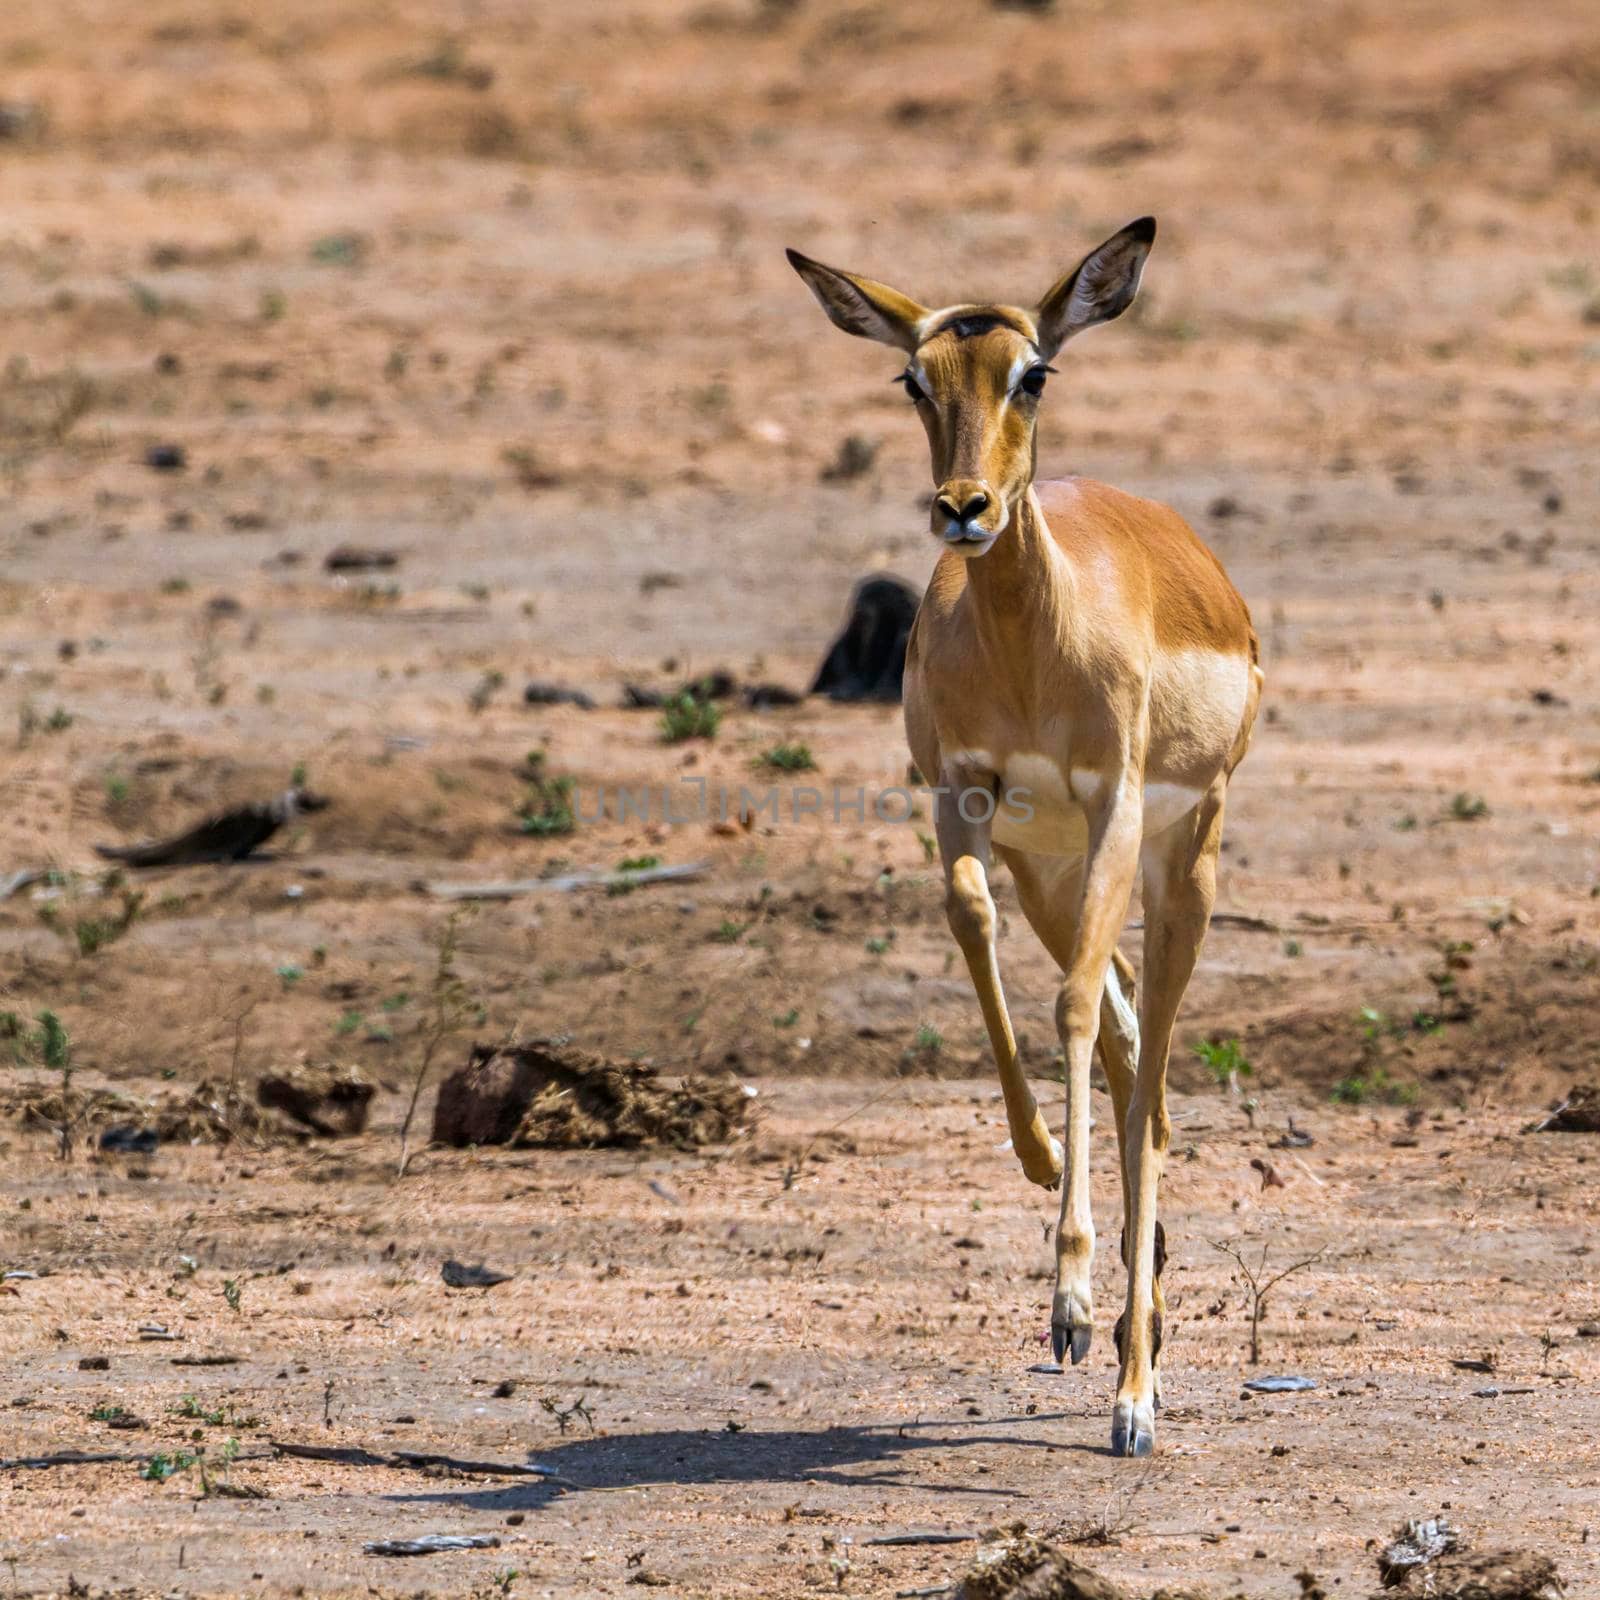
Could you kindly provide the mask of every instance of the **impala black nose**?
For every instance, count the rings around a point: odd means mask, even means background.
[[[978,517],[988,508],[990,501],[987,491],[980,489],[968,494],[960,504],[950,494],[941,492],[935,500],[939,509],[956,522],[966,524]]]

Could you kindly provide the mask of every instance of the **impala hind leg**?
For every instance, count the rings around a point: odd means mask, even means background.
[[[1119,1382],[1113,1411],[1112,1450],[1122,1456],[1149,1455],[1154,1448],[1155,1352],[1160,1333],[1156,1315],[1157,1237],[1157,1193],[1170,1137],[1165,1080],[1173,1026],[1206,932],[1215,893],[1216,863],[1220,846],[1226,778],[1220,777],[1193,813],[1146,842],[1142,851],[1145,918],[1145,950],[1140,1058],[1127,1120],[1125,1154],[1130,1205],[1127,1222],[1128,1285]]]
[[[936,831],[946,879],[946,910],[950,926],[965,958],[995,1058],[1013,1146],[1027,1179],[1049,1189],[1057,1186],[1062,1176],[1062,1149],[1048,1131],[1021,1066],[999,976],[995,942],[997,916],[988,885],[989,823],[968,821],[958,800],[976,788],[992,786],[993,779],[966,769],[942,769],[939,783],[947,790],[936,801]]]

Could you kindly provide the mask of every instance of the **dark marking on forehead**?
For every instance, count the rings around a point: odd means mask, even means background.
[[[936,326],[927,335],[928,340],[945,332],[951,332],[960,340],[977,337],[1001,327],[1031,340],[1030,332],[1011,317],[998,311],[959,312]]]

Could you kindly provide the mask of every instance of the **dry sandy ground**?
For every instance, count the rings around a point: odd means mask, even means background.
[[[1143,1482],[1119,1574],[1182,1570],[1282,1593],[1302,1560],[1365,1583],[1364,1540],[1437,1499],[1584,1572],[1581,1503],[1595,1481],[1591,1364],[1583,1363],[1584,1141],[1522,1141],[1515,1129],[1574,1077],[1596,1074],[1600,263],[1594,257],[1600,62],[1588,6],[1072,4],[1038,16],[971,1],[326,5],[14,0],[0,11],[0,425],[4,734],[0,867],[56,866],[65,895],[0,902],[0,1008],[21,1018],[6,1074],[36,1075],[38,1011],[64,1019],[84,1082],[170,1089],[303,1057],[358,1063],[381,1083],[380,1124],[398,1121],[448,910],[417,886],[660,859],[708,866],[694,883],[615,896],[544,893],[483,909],[460,928],[460,971],[483,1036],[553,1031],[670,1069],[729,1066],[762,1086],[776,1136],[802,1142],[883,1086],[897,1095],[841,1130],[861,1143],[784,1195],[769,1166],[666,1164],[680,1214],[612,1158],[440,1158],[391,1187],[387,1136],[351,1155],[161,1153],[146,1183],[49,1163],[47,1140],[6,1121],[6,1263],[59,1274],[0,1297],[0,1373],[34,1408],[4,1412],[4,1441],[84,1438],[90,1408],[120,1394],[156,1425],[185,1383],[129,1330],[186,1293],[251,1360],[232,1373],[268,1431],[317,1432],[330,1374],[337,1436],[445,1439],[458,1454],[548,1458],[594,1489],[563,1493],[254,1465],[290,1512],[148,1485],[122,1467],[0,1479],[18,1586],[63,1587],[66,1573],[213,1593],[303,1582],[467,1588],[495,1564],[445,1556],[399,1577],[354,1553],[404,1494],[403,1525],[523,1522],[505,1560],[573,1593],[620,1582],[634,1548],[691,1594],[781,1594],[829,1574],[822,1532],[1097,1512],[1114,1488]],[[893,358],[830,331],[781,258],[786,243],[934,297],[1033,295],[1112,227],[1150,210],[1162,228],[1139,309],[1070,351],[1047,403],[1041,469],[1089,472],[1176,504],[1219,551],[1256,614],[1269,682],[1264,722],[1231,794],[1223,910],[1188,1000],[1173,1077],[1213,1128],[1167,1188],[1187,1304],[1174,1339],[1174,1410],[1150,1475],[1103,1459],[1107,1374],[1024,1377],[1044,1297],[1030,1200],[986,1128],[959,1161],[927,1128],[971,1123],[987,1054],[917,824],[761,822],[747,832],[608,821],[548,840],[518,832],[530,748],[581,791],[701,778],[737,786],[777,742],[806,742],[824,784],[882,789],[905,775],[893,708],[731,709],[712,744],[665,745],[653,715],[615,710],[623,685],[715,668],[802,686],[863,573],[926,574],[924,443],[891,384]],[[297,769],[334,801],[256,866],[153,873],[126,936],[80,955],[73,924],[105,918],[92,845],[171,831],[217,805],[276,793]],[[1338,1249],[1278,1296],[1270,1347],[1327,1377],[1310,1401],[1237,1404],[1238,1308],[1195,1329],[1227,1265],[1203,1241],[1247,1226],[1281,1251],[1332,1237]],[[1316,1122],[1315,1161],[1258,1215],[1242,1133],[1188,1048],[1204,1034],[1241,1039],[1263,1107]],[[1030,1064],[1054,1072],[1053,976],[1001,884],[1006,976]],[[1504,1343],[1506,1371],[1537,1374],[1544,1330],[1565,1341],[1532,1396],[1470,1401],[1446,1357]],[[522,1274],[486,1301],[435,1289],[437,1257],[477,1248]],[[854,1553],[846,1592],[887,1593],[948,1560]],[[556,1435],[528,1395],[568,1402],[594,1376],[598,1438]],[[341,542],[396,548],[393,570],[341,578],[323,560]],[[530,676],[585,688],[601,709],[524,707]],[[250,1279],[236,1328],[216,1285],[306,1254],[288,1278]],[[880,447],[865,473],[820,481],[848,434]],[[1211,1524],[1217,1511],[1246,1530],[1218,1546],[1155,1536]],[[479,1416],[471,1375],[527,1380]],[[103,1314],[110,1380],[75,1371]],[[980,1193],[985,1251],[950,1260]],[[268,1545],[316,1526],[318,1566]],[[1409,1103],[1425,1115],[1418,1147],[1389,1145]],[[180,471],[144,465],[157,445],[182,446]],[[548,1293],[554,1258],[588,1293]]]
[[[7,1473],[0,1490],[23,1593],[98,1586],[201,1593],[489,1591],[494,1576],[516,1568],[515,1593],[619,1593],[641,1565],[683,1596],[884,1594],[943,1580],[971,1550],[862,1547],[866,1538],[915,1530],[973,1531],[1021,1518],[1037,1529],[1109,1519],[1120,1542],[1084,1558],[1139,1592],[1182,1577],[1252,1594],[1287,1595],[1303,1567],[1357,1595],[1376,1587],[1370,1541],[1405,1516],[1445,1511],[1483,1545],[1510,1543],[1554,1554],[1577,1595],[1600,1582],[1595,1524],[1600,1340],[1573,1337],[1600,1313],[1591,1266],[1593,1140],[1505,1134],[1494,1117],[1438,1114],[1405,1136],[1402,1113],[1295,1109],[1318,1142],[1302,1153],[1272,1150],[1288,1106],[1271,1095],[1252,1129],[1225,1097],[1181,1098],[1168,1186],[1170,1353],[1159,1453],[1148,1466],[1106,1452],[1114,1368],[1106,1327],[1119,1289],[1114,1230],[1102,1239],[1095,1284],[1102,1325],[1089,1363],[1058,1377],[1041,1374],[1050,1284],[1049,1205],[996,1153],[1005,1120],[989,1082],[766,1081],[755,1131],[726,1151],[702,1155],[431,1153],[397,1186],[387,1137],[310,1153],[195,1150],[63,1169],[34,1153],[13,1167],[18,1257],[54,1272],[5,1299],[7,1450],[154,1450],[284,1440],[545,1465],[562,1481],[541,1483],[290,1460],[238,1462],[230,1481],[267,1491],[264,1500],[200,1499],[195,1469],[158,1486],[129,1463]],[[1245,1396],[1247,1326],[1238,1278],[1214,1240],[1280,1266],[1325,1251],[1270,1297],[1260,1371],[1313,1376],[1317,1391],[1278,1399]],[[363,1541],[430,1532],[498,1534],[499,1549],[399,1563],[361,1555]],[[489,1291],[445,1289],[438,1272],[449,1255],[516,1274]],[[1115,1182],[1102,1145],[1096,1163],[1098,1214],[1113,1219]],[[133,1432],[90,1419],[111,1404],[145,1419]],[[237,1366],[183,1369],[173,1356],[237,1355]],[[182,1334],[182,1344],[137,1342],[148,1320]],[[172,1415],[190,1394],[216,1424]],[[1252,1158],[1269,1162],[1283,1185],[1264,1189]],[[1456,1370],[1456,1359],[1492,1361],[1492,1375]],[[79,1358],[99,1354],[110,1371],[80,1372]]]

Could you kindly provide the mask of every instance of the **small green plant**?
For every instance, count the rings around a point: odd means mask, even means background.
[[[347,1010],[335,1025],[335,1031],[338,1036],[345,1037],[354,1033],[363,1026],[365,1018],[363,1013],[355,1010]]]
[[[126,779],[115,773],[105,778],[105,790],[108,809],[115,810],[126,804],[130,793],[130,788]]]
[[[43,725],[46,732],[55,733],[62,732],[73,726],[74,716],[62,707],[58,705],[45,721]]]
[[[572,833],[577,825],[571,797],[576,782],[569,776],[551,776],[547,773],[545,752],[538,750],[528,752],[525,765],[529,784],[516,811],[523,834],[540,837],[552,837]]]
[[[194,1394],[187,1394],[182,1397],[178,1404],[169,1409],[171,1415],[205,1423],[210,1426],[221,1426],[225,1423],[226,1415],[223,1408],[206,1408]]]
[[[865,941],[865,948],[868,953],[878,956],[886,954],[892,945],[895,936],[893,928],[881,936],[869,936]]]
[[[919,1026],[912,1047],[918,1054],[937,1054],[942,1050],[944,1041],[939,1030],[929,1024]]]
[[[1459,792],[1451,798],[1447,814],[1450,820],[1463,822],[1483,819],[1490,815],[1490,808],[1483,796],[1464,792]]]
[[[1236,1039],[1205,1039],[1193,1044],[1193,1053],[1199,1058],[1218,1087],[1232,1093],[1238,1093],[1240,1079],[1253,1076],[1253,1068],[1241,1049],[1240,1041]]]
[[[1291,959],[1298,958],[1304,953],[1300,940],[1290,939],[1284,942],[1283,950],[1286,957]]]
[[[730,919],[724,919],[712,935],[713,942],[728,944],[736,943],[747,929],[747,925],[734,922]]]
[[[190,593],[192,586],[190,580],[186,577],[178,575],[163,580],[160,585],[160,593],[167,595],[180,595]]]
[[[685,690],[679,694],[669,698],[665,704],[661,720],[661,735],[664,742],[675,743],[695,738],[713,739],[720,727],[721,711],[709,698],[697,698],[693,692]]]
[[[1367,1067],[1363,1072],[1352,1074],[1336,1083],[1330,1093],[1330,1098],[1339,1104],[1356,1105],[1373,1102],[1391,1105],[1410,1105],[1415,1103],[1418,1095],[1417,1085],[1395,1080],[1380,1062]]]
[[[195,1466],[200,1459],[196,1453],[187,1450],[157,1452],[139,1469],[139,1477],[147,1481],[164,1482],[176,1475]]]
[[[923,851],[925,864],[930,865],[937,860],[937,842],[935,837],[917,829],[916,837]]]
[[[57,1126],[60,1160],[65,1161],[70,1158],[74,1129],[81,1113],[75,1114],[72,1105],[73,1094],[72,1083],[74,1067],[71,1041],[67,1030],[53,1010],[44,1009],[38,1015],[39,1032],[29,1040],[39,1060],[46,1069],[57,1074],[59,1082],[59,1119]]]
[[[815,771],[817,765],[806,743],[779,743],[760,756],[756,766],[786,772]]]
[[[774,1026],[781,1029],[786,1029],[794,1026],[799,1018],[799,1008],[792,1007],[787,1011],[772,1018]]]
[[[120,939],[131,929],[140,914],[145,898],[144,894],[121,885],[115,873],[106,879],[105,889],[117,888],[121,902],[119,910],[112,915],[78,915],[69,920],[63,915],[59,902],[47,902],[37,908],[37,915],[41,923],[66,942],[74,944],[80,956],[91,956]]]
[[[639,873],[649,871],[662,865],[662,858],[655,855],[646,855],[637,857],[626,858],[618,863],[615,871],[624,874]],[[624,880],[609,883],[606,888],[606,893],[613,897],[630,894],[636,886],[633,882]]]
[[[286,963],[276,968],[276,974],[282,986],[285,991],[291,990],[300,980],[304,975],[302,968],[292,963]]]
[[[230,1278],[224,1281],[222,1289],[222,1296],[230,1309],[236,1315],[240,1314],[242,1306],[242,1287],[238,1279]]]
[[[112,1404],[105,1404],[95,1408],[90,1414],[90,1419],[99,1422],[115,1423],[131,1416],[122,1405]]]

